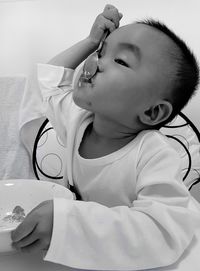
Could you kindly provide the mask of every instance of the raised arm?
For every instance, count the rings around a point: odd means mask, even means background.
[[[100,42],[106,30],[109,30],[110,33],[119,27],[119,22],[122,17],[122,14],[118,12],[118,11],[114,6],[110,5],[106,5],[103,12],[97,16],[97,17],[95,21],[90,32],[89,36],[71,47],[62,52],[49,61],[48,64],[59,66],[62,66],[66,68],[76,69],[77,66],[83,61],[93,52],[97,49]]]
[[[71,105],[71,99],[65,98],[69,95],[71,88],[71,81],[73,73],[71,69],[75,69],[85,58],[97,48],[104,34],[105,30],[114,31],[119,26],[119,22],[122,16],[114,6],[107,5],[104,10],[96,19],[93,25],[89,36],[75,45],[56,56],[48,63],[49,65],[43,64],[39,64],[38,69],[38,77],[39,83],[45,103],[44,107],[46,107],[44,111],[62,140],[64,145],[66,141],[66,129],[65,125],[67,121],[66,119],[67,113]],[[52,201],[38,206],[31,212],[14,232],[13,231],[12,237],[16,247],[23,249],[21,250],[43,249],[48,247],[51,237],[52,226],[53,208]],[[62,67],[54,67],[53,65]],[[63,67],[68,68],[70,69],[65,69]]]

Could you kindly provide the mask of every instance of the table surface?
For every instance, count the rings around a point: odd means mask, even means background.
[[[17,253],[7,254],[8,255],[0,254],[0,270],[3,271],[54,271],[72,271],[77,270],[62,265],[56,264],[49,262],[43,260],[43,255],[35,253],[34,254],[15,252]]]
[[[23,253],[17,252],[12,254],[6,255],[0,254],[0,271],[58,271],[83,271],[85,270],[71,268],[69,267],[49,262],[43,260],[44,254],[34,253]],[[190,270],[195,271],[200,271],[200,262],[199,258],[200,246],[200,228],[196,233],[190,245],[185,251],[179,260],[174,264],[167,267],[152,269],[148,271],[186,271]]]

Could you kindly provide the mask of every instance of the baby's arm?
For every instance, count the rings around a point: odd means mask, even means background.
[[[68,49],[62,52],[49,61],[49,64],[58,66],[62,66],[66,68],[76,69],[77,66],[93,52],[96,50],[106,30],[109,30],[110,33],[114,31],[115,29],[119,27],[119,22],[122,17],[122,14],[118,12],[118,11],[114,6],[110,5],[106,5],[103,12],[97,16],[97,17],[94,23],[90,32],[89,36],[71,47]]]
[[[138,181],[136,186],[137,194],[137,198],[130,207],[123,205],[110,208],[96,202],[67,201],[64,199],[56,199],[54,202],[54,224],[51,244],[47,254],[45,260],[50,261],[77,268],[95,270],[143,270],[171,265],[178,260],[191,241],[195,232],[195,228],[199,227],[200,223],[199,212],[192,211],[189,193],[184,185],[179,179],[180,173],[179,166],[180,160],[175,151],[170,148],[156,148],[157,141],[154,146],[151,141],[143,148],[138,164]],[[157,149],[144,157],[144,154],[152,147]]]
[[[44,103],[43,106],[44,110],[43,112],[47,117],[53,126],[62,142],[65,144],[67,131],[66,124],[70,114],[73,115],[73,105],[71,92],[72,88],[72,82],[74,69],[90,54],[97,48],[106,31],[112,32],[119,26],[119,22],[123,15],[112,5],[107,5],[102,13],[98,15],[91,29],[89,36],[63,52],[54,57],[48,64],[38,64],[38,74],[39,84],[42,94]]]
[[[49,65],[39,64],[38,68],[38,72],[40,76],[39,81],[40,87],[42,91],[44,101],[50,100],[46,103],[48,104],[46,114],[50,120],[63,142],[65,142],[66,137],[65,132],[66,112],[68,106],[69,108],[70,99],[63,99],[63,97],[68,95],[68,91],[64,92],[60,87],[62,83],[62,78],[65,82],[65,88],[70,88],[72,71],[69,69],[74,69],[91,53],[98,47],[104,33],[107,29],[111,32],[115,30],[119,25],[119,22],[122,16],[115,7],[111,5],[107,5],[104,10],[96,19],[93,25],[89,36],[52,59],[48,64],[53,65],[60,66],[62,67],[46,67]],[[41,249],[47,249],[51,240],[52,224],[53,211],[52,207],[53,205],[52,200],[41,204],[31,211],[25,219],[12,234],[12,237],[15,247],[31,251]],[[56,109],[55,104],[61,106]]]

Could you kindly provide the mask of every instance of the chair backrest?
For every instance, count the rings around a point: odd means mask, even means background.
[[[200,182],[200,134],[198,130],[192,122],[181,112],[171,123],[161,129],[162,133],[168,136],[169,140],[173,147],[177,150],[180,155],[182,162],[182,168],[183,180],[185,184],[189,190],[195,185]],[[37,136],[35,140],[32,159],[33,167],[36,178],[39,179],[51,181],[55,181],[62,184],[62,180],[64,172],[64,168],[63,163],[65,155],[66,149],[59,138],[57,137],[56,133],[48,119],[46,119],[39,129]]]
[[[182,163],[182,168],[183,180],[187,188],[191,190],[193,186],[200,182],[200,133],[196,127],[188,117],[181,112],[173,121],[161,129],[161,132],[167,136],[172,146],[177,150],[180,155]]]
[[[64,168],[63,163],[66,149],[57,135],[51,124],[47,118],[39,128],[34,144],[32,156],[32,163],[34,172],[37,179],[41,180],[52,181],[62,183],[63,176],[64,172]]]

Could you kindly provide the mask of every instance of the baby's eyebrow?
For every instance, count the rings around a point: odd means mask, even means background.
[[[136,45],[130,43],[122,42],[118,44],[119,46],[119,47],[130,50],[139,60],[141,57],[141,52],[140,48]]]

